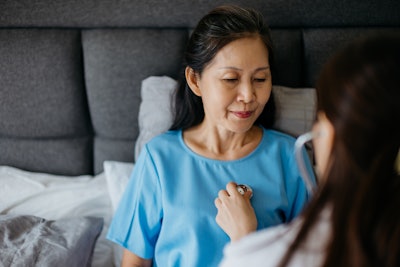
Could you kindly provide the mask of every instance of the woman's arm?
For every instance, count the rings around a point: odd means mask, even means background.
[[[222,228],[232,241],[236,241],[248,234],[256,230],[257,226],[257,219],[253,208],[250,202],[251,192],[246,192],[242,196],[236,189],[237,183],[231,182],[226,185],[226,190],[220,190],[218,196],[215,200],[215,205],[218,210],[216,217],[217,224]]]
[[[123,254],[121,265],[121,267],[151,267],[152,265],[152,260],[148,259],[144,259],[131,252],[128,250],[124,249]]]

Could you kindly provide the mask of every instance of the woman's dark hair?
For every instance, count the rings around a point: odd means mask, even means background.
[[[174,118],[171,130],[184,129],[194,126],[202,122],[204,118],[204,111],[201,97],[195,95],[190,89],[186,81],[184,69],[188,66],[200,75],[204,69],[224,46],[235,40],[250,36],[258,35],[264,43],[268,51],[270,66],[272,70],[273,59],[272,50],[272,43],[268,26],[265,23],[261,14],[252,9],[247,9],[237,6],[229,5],[215,8],[201,19],[192,34],[188,42],[184,56],[183,68],[178,88],[175,93],[173,104]],[[272,94],[270,98],[256,122],[267,128],[271,127],[274,121],[275,113],[275,106]]]
[[[330,157],[329,168],[326,173],[323,184],[305,211],[303,224],[297,237],[284,258],[281,266],[286,266],[297,249],[301,249],[303,243],[317,222],[322,210],[328,208],[331,212],[332,235],[327,247],[323,266],[400,266],[400,177],[395,168],[396,157],[399,152],[400,140],[400,36],[387,33],[366,37],[350,44],[328,62],[323,69],[317,83],[317,110],[325,113],[335,130],[334,142]]]

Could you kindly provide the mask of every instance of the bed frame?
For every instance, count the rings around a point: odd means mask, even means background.
[[[94,0],[57,1],[51,0],[22,0],[16,1],[6,0],[0,2],[0,165],[9,165],[29,171],[66,175],[97,174],[103,170],[103,161],[110,160],[133,162],[135,141],[138,136],[138,114],[141,97],[140,93],[141,81],[150,76],[165,75],[176,78],[181,68],[181,57],[190,32],[200,18],[212,8],[229,1],[210,0],[196,1],[174,0],[163,1],[147,0],[128,1]],[[400,0],[326,0],[322,1],[302,0],[243,0],[228,2],[253,7],[262,12],[271,28],[275,46],[277,74],[272,78],[274,84],[296,88],[313,87],[321,66],[332,52],[350,40],[373,31],[400,30]]]

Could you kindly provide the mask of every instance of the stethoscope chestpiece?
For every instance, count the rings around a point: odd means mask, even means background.
[[[238,192],[242,195],[243,195],[247,192],[249,192],[247,191],[251,192],[250,198],[252,198],[253,194],[253,191],[251,187],[247,185],[243,184],[238,184],[236,188],[237,188]]]

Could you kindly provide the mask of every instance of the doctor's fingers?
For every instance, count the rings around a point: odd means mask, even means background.
[[[233,195],[238,193],[237,188],[237,184],[234,182],[229,182],[226,186],[226,191],[227,191],[229,195]]]
[[[214,204],[218,210],[219,208],[220,210],[221,205],[222,207],[222,202],[218,196],[216,199],[215,197]]]
[[[221,200],[221,201],[225,199],[230,197],[230,195],[228,191],[223,189],[219,191],[218,194],[218,198],[222,199]]]

